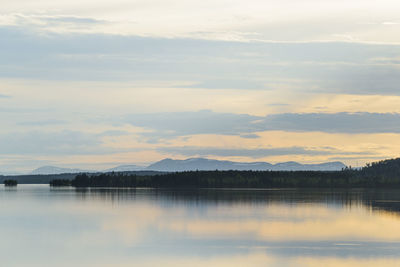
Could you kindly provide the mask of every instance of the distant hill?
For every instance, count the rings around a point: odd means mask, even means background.
[[[149,171],[174,172],[179,171],[210,170],[255,170],[264,171],[268,170],[277,171],[300,171],[304,170],[319,171],[336,171],[346,167],[342,162],[330,162],[318,164],[302,164],[292,161],[274,164],[263,162],[238,162],[199,158],[191,158],[184,160],[164,159],[154,163],[146,167],[135,165],[122,165],[104,170],[86,170],[74,168],[65,168],[53,166],[44,166],[34,170],[29,174],[37,175],[73,174],[87,172],[93,173],[100,172],[126,172]]]
[[[104,170],[87,170],[75,168],[65,168],[53,166],[45,166],[38,168],[34,170],[29,174],[33,175],[44,175],[69,174],[86,173],[107,172],[133,172],[137,171],[146,170],[146,167],[143,167],[135,165],[121,165],[119,166]]]
[[[340,162],[330,162],[318,164],[302,164],[295,162],[288,162],[273,164],[262,162],[244,163],[228,161],[209,160],[202,158],[191,158],[193,159],[181,160],[165,159],[150,165],[145,170],[135,171],[130,169],[138,167],[135,165],[124,165],[101,172],[87,172],[93,177],[102,175],[102,173],[107,172],[106,176],[112,177],[122,175],[121,177],[126,177],[135,175],[149,177],[145,179],[165,179],[158,175],[163,174],[173,178],[194,175],[201,175],[200,179],[214,179],[215,174],[214,170],[224,171],[229,170],[233,171],[218,174],[229,180],[239,175],[244,177],[248,174],[247,170],[274,171],[301,171],[300,173],[292,172],[287,173],[277,172],[261,172],[256,174],[274,180],[275,185],[281,185],[280,178],[285,177],[286,184],[281,184],[289,186],[346,187],[374,187],[391,186],[400,187],[400,158],[381,161],[368,164],[364,167],[355,169],[349,168]],[[56,179],[74,179],[77,172],[86,172],[80,169],[71,169],[48,166],[42,168],[36,169],[35,172],[63,172],[63,174],[38,174],[11,176],[4,176],[0,175],[0,184],[6,179],[13,179],[18,180],[18,183],[49,183],[49,181]],[[184,173],[176,174],[175,172],[189,171],[194,170],[192,173]],[[195,170],[203,171],[212,170],[208,173],[195,172]],[[315,171],[313,172],[302,172],[304,171]],[[120,175],[119,172],[125,172]],[[208,177],[209,173],[213,175]]]
[[[341,162],[329,162],[317,164],[302,164],[295,162],[285,162],[283,163],[278,163],[274,165],[271,169],[271,170],[276,171],[336,171],[341,170],[347,166]]]
[[[31,174],[34,175],[50,175],[68,173],[74,173],[91,172],[91,171],[79,169],[67,168],[63,168],[52,166],[43,166],[32,171]]]
[[[227,161],[223,161],[215,160],[200,158],[190,158],[192,159],[181,160],[165,159],[157,162],[148,166],[147,169],[151,170],[160,171],[169,171],[173,172],[178,171],[203,170],[251,170],[249,169],[258,170],[268,170],[272,165],[268,163],[263,162],[247,163],[243,163]]]
[[[335,171],[340,170],[346,167],[342,162],[330,162],[318,164],[302,164],[295,162],[289,162],[279,163],[274,165],[266,162],[253,162],[247,163],[228,161],[224,161],[199,158],[190,158],[192,159],[181,160],[165,159],[150,165],[146,168],[148,170],[173,172],[180,171],[207,170],[261,170],[259,171],[271,170],[276,171],[280,170],[291,171],[307,170],[318,171]]]
[[[146,167],[135,165],[121,165],[116,167],[104,170],[103,172],[125,172],[134,171],[138,171],[146,169]]]

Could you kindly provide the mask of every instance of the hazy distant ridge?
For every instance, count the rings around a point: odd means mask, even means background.
[[[64,168],[52,166],[43,166],[32,171],[30,174],[37,175],[44,175],[59,174],[70,173],[74,173],[91,172],[91,171],[73,168]]]
[[[132,165],[122,165],[108,169],[104,170],[104,172],[118,172],[133,171],[137,171],[146,170],[146,167],[136,165],[130,164]]]
[[[318,164],[301,164],[293,161],[274,164],[275,165],[265,162],[251,162],[249,163],[226,161],[213,160],[201,158],[190,158],[192,159],[181,160],[165,159],[150,165],[146,169],[157,171],[179,171],[202,170],[258,170],[262,171],[269,170],[279,171],[277,170],[295,171],[302,170],[325,171],[331,171],[340,170],[347,166],[341,162],[330,162]]]
[[[333,171],[340,170],[346,166],[341,162],[330,162],[318,164],[301,164],[293,161],[274,164],[272,164],[265,162],[248,162],[250,163],[217,160],[201,158],[192,158],[184,160],[164,159],[146,167],[135,165],[122,165],[104,170],[88,170],[69,168],[63,168],[52,166],[44,166],[32,171],[31,174],[46,174],[44,175],[53,174],[74,173],[93,172],[112,172],[147,171],[164,171],[169,172],[201,170],[258,170],[263,171],[268,170],[279,171],[277,170],[294,171],[304,170],[321,171]]]

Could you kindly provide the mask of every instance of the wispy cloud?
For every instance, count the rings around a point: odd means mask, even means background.
[[[67,81],[134,81],[141,80],[164,81],[191,81],[191,83],[180,87],[206,89],[266,90],[272,91],[281,90],[292,92],[374,94],[386,94],[399,95],[398,85],[400,81],[398,65],[393,64],[400,57],[399,46],[373,45],[342,43],[245,43],[177,38],[173,39],[132,36],[121,36],[109,34],[61,33],[44,35],[14,26],[2,26],[0,30],[3,39],[1,52],[0,78],[16,78]],[[377,63],[377,58],[388,59]],[[68,21],[75,18],[62,18]]]
[[[208,156],[231,157],[265,158],[266,157],[276,156],[293,155],[307,155],[311,156],[340,154],[338,155],[371,155],[372,153],[367,151],[359,152],[355,152],[341,151],[334,149],[313,149],[302,147],[290,147],[268,148],[249,149],[237,148],[229,148],[207,147],[165,147],[157,149],[158,151],[175,155],[179,155],[191,157],[194,156],[208,157]]]
[[[44,1],[38,2],[33,5],[27,1],[21,10],[21,1],[5,2],[2,6],[3,14],[30,21],[23,26],[28,27],[35,24],[43,32],[50,32],[56,30],[60,32],[75,32],[80,30],[90,32],[129,35],[154,36],[168,38],[186,38],[216,40],[231,40],[243,42],[281,42],[334,41],[399,43],[399,37],[394,26],[398,21],[398,16],[396,12],[397,3],[393,0],[369,1],[365,3],[359,0],[350,2],[336,1],[306,0],[271,2],[259,0],[253,0],[250,4],[240,1],[230,2],[228,9],[224,0],[208,1],[200,4],[196,0],[176,1],[166,1],[154,0],[151,4],[139,1],[114,0],[112,6],[106,1],[97,1],[95,9],[91,0],[71,0],[54,2]],[[90,28],[90,24],[97,23],[105,18],[110,21],[110,25],[104,25],[100,24]],[[365,23],[359,23],[371,19],[370,13],[377,24]],[[55,21],[45,20],[52,17],[57,18],[57,28],[52,25]],[[86,25],[86,27],[70,27],[72,23],[78,25]],[[16,9],[25,13],[12,14]]]
[[[382,22],[382,25],[400,25],[400,22],[390,21],[389,21]]]
[[[13,13],[6,15],[0,15],[0,25],[9,25],[27,30],[44,30],[50,32],[79,32],[79,29],[83,30],[86,26],[86,32],[91,27],[97,25],[106,24],[108,21],[87,17],[83,17],[67,15],[36,14]]]
[[[11,98],[11,96],[10,95],[0,94],[0,98]]]
[[[155,132],[145,134],[147,135],[152,135],[155,137],[164,138],[197,134],[215,134],[238,135],[245,133],[254,132],[258,125],[257,121],[262,117],[253,116],[245,114],[217,113],[207,110],[196,112],[183,112],[167,113],[145,114],[135,114],[127,116],[122,120],[135,126],[147,128],[154,130]]]
[[[241,135],[245,138],[249,138],[246,135],[264,131],[312,132],[340,133],[355,134],[390,133],[400,133],[400,114],[394,113],[330,113],[298,113],[276,114],[265,116],[253,116],[245,114],[222,113],[218,113],[210,111],[201,111],[197,112],[187,112],[144,114],[137,114],[128,116],[123,120],[135,126],[147,128],[153,130],[144,134],[153,140],[200,134],[237,135]]]
[[[56,125],[61,125],[66,123],[66,121],[62,120],[58,120],[54,119],[52,120],[40,120],[25,121],[17,123],[18,125],[27,126],[39,126]]]
[[[5,133],[0,135],[0,145],[1,149],[0,154],[11,155],[72,155],[89,154],[108,153],[112,152],[110,149],[102,147],[102,140],[95,135],[74,131],[41,131],[19,132],[15,132]]]
[[[306,131],[318,131],[332,133],[351,133],[355,134],[362,133],[400,133],[400,114],[394,113],[368,113],[364,112],[356,113],[343,113],[335,113],[331,114],[327,113],[283,114],[279,114],[267,116],[265,118],[261,123],[264,130]]]

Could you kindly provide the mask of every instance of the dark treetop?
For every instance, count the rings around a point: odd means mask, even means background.
[[[8,179],[10,180],[4,180],[4,185],[7,186],[17,186],[18,182],[16,180],[12,180]]]

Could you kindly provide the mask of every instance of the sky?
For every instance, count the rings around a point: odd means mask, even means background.
[[[396,0],[279,0],[203,0],[78,0],[3,0],[0,9],[0,168],[0,172],[26,172],[44,165],[90,169],[103,169],[126,164],[145,165],[166,158],[184,159],[193,157],[250,162],[255,161],[316,163],[330,161],[343,161],[346,165],[361,166],[368,162],[399,156],[400,146],[400,2]]]

